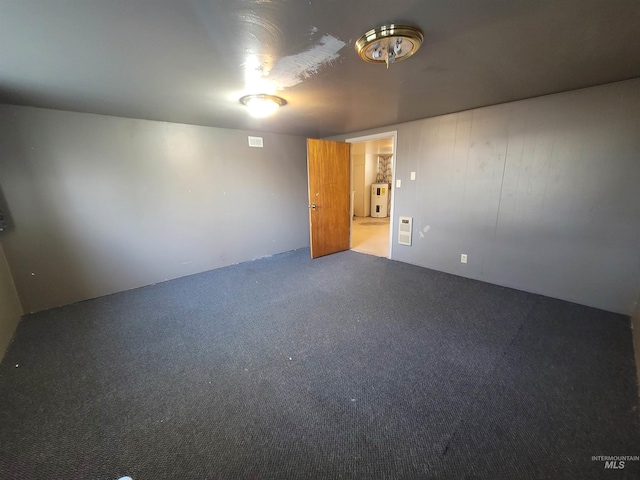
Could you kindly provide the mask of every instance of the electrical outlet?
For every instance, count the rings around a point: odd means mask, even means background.
[[[461,260],[460,258],[461,263],[466,264],[467,262],[467,254],[461,254]]]
[[[396,188],[401,188],[401,181],[402,180],[398,179],[396,181]]]

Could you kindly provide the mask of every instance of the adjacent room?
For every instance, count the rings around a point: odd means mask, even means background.
[[[395,145],[395,135],[388,136],[382,134],[356,139],[350,139],[351,183],[352,198],[351,203],[352,214],[351,231],[351,249],[361,253],[389,258],[390,252],[391,210],[391,201],[393,185],[393,153]]]
[[[177,0],[0,0],[0,478],[8,480],[76,478],[114,480],[179,479],[627,479],[640,478],[640,83],[640,4],[637,0],[471,1],[420,0],[326,2]]]

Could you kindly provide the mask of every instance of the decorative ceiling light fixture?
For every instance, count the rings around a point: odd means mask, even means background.
[[[388,69],[390,63],[403,60],[414,54],[421,46],[423,39],[423,33],[419,28],[411,26],[391,24],[372,29],[359,38],[355,44],[355,48],[359,56],[364,60],[371,63],[386,63]]]
[[[269,116],[276,112],[279,107],[287,104],[286,100],[277,96],[266,94],[254,94],[250,95],[246,95],[240,98],[240,102],[249,108],[249,112],[252,116],[260,118]]]

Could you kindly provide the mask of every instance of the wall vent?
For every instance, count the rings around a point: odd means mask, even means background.
[[[412,217],[399,217],[398,242],[398,243],[402,245],[406,245],[410,246],[412,239]]]
[[[263,148],[263,138],[261,137],[248,136],[248,143],[250,147]]]

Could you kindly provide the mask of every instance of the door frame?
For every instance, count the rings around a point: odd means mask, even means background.
[[[350,143],[357,143],[384,138],[393,137],[393,150],[392,173],[392,195],[390,213],[389,246],[388,258],[392,259],[393,247],[394,221],[394,211],[396,196],[396,176],[397,154],[397,130],[387,132],[345,139],[345,142]],[[351,173],[350,177],[350,191],[351,197],[353,190],[353,159],[350,153],[350,169]],[[350,248],[352,241],[351,237],[353,229],[353,215],[350,216]]]

